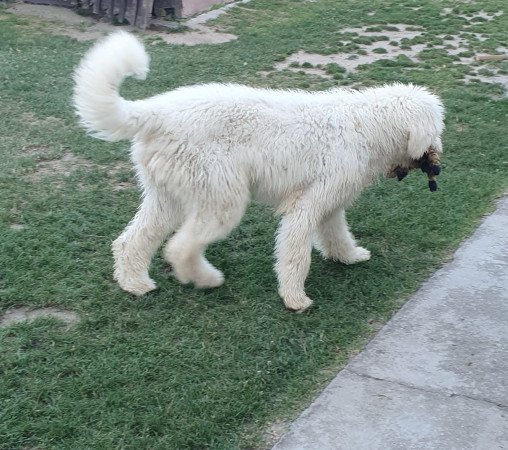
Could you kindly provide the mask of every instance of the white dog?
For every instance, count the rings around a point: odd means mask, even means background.
[[[288,309],[302,311],[313,303],[305,294],[304,285],[309,270],[312,244],[326,257],[348,264],[369,260],[371,252],[357,245],[347,226],[344,210],[375,177],[398,165],[407,166],[432,147],[440,153],[443,124],[443,106],[438,98],[423,88],[398,84],[359,91],[337,89],[316,93],[260,89],[236,85],[207,84],[180,88],[148,99],[129,102],[119,95],[119,86],[126,75],[144,79],[149,71],[149,58],[141,43],[129,33],[117,32],[95,45],[83,59],[75,74],[74,104],[83,126],[96,137],[110,141],[132,139],[131,154],[144,195],[142,205],[134,218],[112,245],[115,261],[114,277],[125,291],[138,295],[154,290],[155,284],[148,274],[150,261],[162,241],[175,231],[164,250],[164,257],[172,265],[177,280],[203,288],[219,287],[224,281],[223,274],[209,263],[204,255],[208,245],[227,236],[239,223],[251,198],[257,199],[273,207],[282,217],[276,239],[276,268],[280,295]]]

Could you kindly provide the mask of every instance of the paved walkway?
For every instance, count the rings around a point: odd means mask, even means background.
[[[348,364],[293,425],[273,450],[381,449],[386,450],[434,449],[455,450],[473,449],[484,450],[508,449],[508,197],[498,203],[497,211],[485,220],[473,236],[463,243],[455,255],[454,260],[435,273],[367,346],[365,350]]]

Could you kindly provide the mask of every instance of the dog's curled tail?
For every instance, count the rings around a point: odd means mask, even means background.
[[[140,119],[139,102],[125,100],[119,94],[119,88],[123,80],[129,75],[141,80],[145,79],[149,70],[149,57],[140,41],[131,34],[121,31],[112,34],[98,43],[85,55],[74,74],[75,83],[73,100],[76,111],[84,128],[94,136],[107,141],[115,141],[132,138],[141,126]]]

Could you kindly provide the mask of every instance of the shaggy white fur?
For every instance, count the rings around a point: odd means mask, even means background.
[[[396,165],[404,166],[422,156],[430,146],[440,153],[443,124],[443,108],[439,98],[420,87],[400,84],[358,91],[338,89],[316,93],[259,89],[236,85],[207,84],[180,88],[148,99],[133,101],[123,100],[118,91],[122,81],[128,74],[144,80],[148,72],[149,58],[141,43],[129,33],[117,32],[94,46],[83,59],[75,73],[74,103],[83,126],[96,137],[111,141],[132,139],[131,155],[144,193],[142,205],[131,222],[112,245],[115,261],[114,277],[124,290],[140,296],[156,287],[148,272],[150,261],[162,241],[174,232],[163,252],[181,283],[193,282],[199,288],[217,287],[224,282],[223,274],[206,260],[204,253],[210,243],[224,238],[238,225],[251,198],[257,199],[273,207],[282,217],[276,239],[276,268],[280,294],[287,308],[302,311],[313,303],[305,294],[304,283],[309,270],[312,242],[325,257],[351,264],[370,259],[370,252],[356,244],[346,222],[344,210],[373,179]]]

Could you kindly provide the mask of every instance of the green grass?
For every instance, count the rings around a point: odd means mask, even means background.
[[[160,289],[140,299],[125,294],[113,283],[110,244],[134,214],[140,198],[136,188],[112,189],[120,182],[133,181],[128,169],[112,170],[127,165],[127,143],[110,144],[86,137],[76,124],[70,104],[72,70],[90,44],[47,34],[36,20],[20,19],[0,9],[0,307],[54,305],[76,311],[83,321],[68,331],[52,319],[0,329],[0,449],[225,449],[262,447],[262,433],[269,422],[293,418],[372,333],[373,323],[387,320],[429,274],[445,260],[507,188],[506,129],[508,107],[501,88],[480,82],[464,85],[463,76],[473,71],[439,49],[425,49],[418,64],[404,57],[363,66],[355,74],[343,74],[340,66],[326,69],[341,76],[331,80],[292,71],[274,72],[265,79],[257,74],[296,51],[333,53],[339,50],[338,37],[342,28],[364,26],[390,30],[390,24],[405,23],[423,31],[422,42],[433,43],[435,35],[486,34],[488,41],[471,40],[470,52],[491,52],[507,44],[507,14],[466,28],[467,21],[455,14],[503,10],[503,1],[491,0],[456,6],[454,2],[323,0],[319,2],[256,0],[221,17],[220,25],[239,39],[218,46],[148,46],[153,61],[149,79],[143,83],[129,81],[122,90],[125,97],[138,98],[196,82],[238,82],[261,86],[320,89],[347,84],[373,85],[393,81],[422,83],[442,96],[447,112],[442,175],[438,178],[440,190],[432,195],[427,189],[425,177],[415,172],[401,183],[382,179],[363,193],[349,213],[350,225],[361,243],[374,252],[371,262],[351,267],[323,260],[315,253],[306,289],[316,306],[300,316],[285,311],[276,291],[272,252],[276,221],[267,209],[253,204],[239,228],[228,239],[209,248],[209,259],[226,273],[226,285],[216,290],[200,291],[177,284],[158,255],[150,272]],[[31,175],[41,160],[52,160],[70,152],[87,162],[66,176],[56,171],[35,179]],[[454,6],[457,13],[443,18],[439,14],[443,6]],[[504,62],[489,64],[489,68],[507,70]],[[10,228],[13,223],[26,226],[21,231]],[[423,6],[416,14],[412,6]]]

